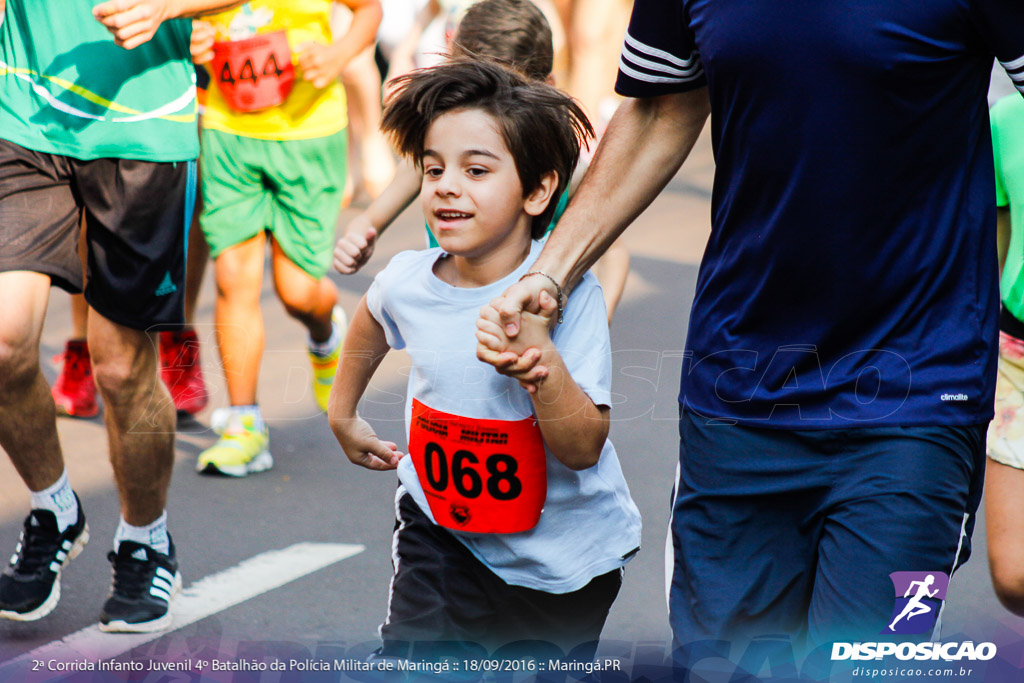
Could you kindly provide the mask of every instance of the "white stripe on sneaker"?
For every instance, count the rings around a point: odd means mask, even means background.
[[[170,602],[171,596],[169,592],[161,589],[153,585],[149,591],[150,595],[161,599],[166,602]]]

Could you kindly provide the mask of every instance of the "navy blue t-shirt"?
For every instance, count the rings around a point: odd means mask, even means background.
[[[717,166],[712,199],[712,232],[701,266],[690,320],[680,399],[687,408],[705,416],[735,419],[747,425],[799,429],[931,424],[964,425],[987,422],[993,414],[998,309],[993,164],[985,98],[994,54],[1024,93],[1024,0],[843,0],[636,0],[621,60],[616,90],[625,96],[642,97],[681,92],[707,85],[711,104],[711,132]]]

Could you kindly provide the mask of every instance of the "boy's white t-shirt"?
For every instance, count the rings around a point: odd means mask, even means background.
[[[521,420],[534,414],[529,394],[517,382],[477,359],[475,333],[479,310],[521,278],[538,256],[542,245],[535,242],[526,261],[509,276],[480,288],[455,288],[433,274],[433,264],[445,254],[440,248],[398,253],[375,279],[367,294],[368,309],[384,329],[390,348],[406,350],[412,360],[405,415],[406,434],[408,438],[413,397],[438,411],[478,419]],[[639,511],[631,498],[613,445],[607,439],[597,465],[579,472],[567,468],[546,448],[548,496],[536,528],[517,534],[477,534],[448,530],[506,583],[553,593],[565,593],[581,589],[593,578],[623,566],[640,546],[641,522]],[[564,311],[564,322],[556,327],[552,338],[574,380],[597,405],[610,406],[611,362],[609,334],[602,292],[596,278],[588,273],[571,295]],[[434,521],[411,457],[405,456],[398,465],[399,480],[423,512]]]

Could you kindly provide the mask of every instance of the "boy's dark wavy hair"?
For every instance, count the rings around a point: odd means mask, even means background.
[[[551,86],[533,81],[493,61],[457,58],[432,68],[416,70],[393,81],[395,89],[387,104],[381,129],[391,137],[399,152],[421,166],[427,131],[437,118],[449,112],[480,109],[495,118],[502,138],[514,161],[525,196],[538,187],[544,174],[553,171],[557,172],[557,189],[544,212],[533,219],[531,236],[537,240],[544,234],[562,194],[567,187],[579,157],[581,146],[595,133],[582,109],[571,97]]]
[[[532,80],[545,81],[553,70],[554,52],[551,28],[542,11],[531,0],[482,0],[469,8],[460,22],[453,40],[452,57],[489,58],[513,68]]]

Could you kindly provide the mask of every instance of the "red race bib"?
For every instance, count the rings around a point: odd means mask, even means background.
[[[479,533],[515,533],[529,530],[536,526],[546,499],[547,486],[545,450],[539,426],[533,417],[517,421],[471,419],[434,410],[414,398],[413,403],[409,449],[422,487],[434,518],[440,526],[455,530]]]
[[[290,47],[284,30],[259,35],[249,39],[214,43],[212,73],[225,100],[231,109],[241,112],[252,112],[276,106],[284,102],[291,91],[295,76]]]

